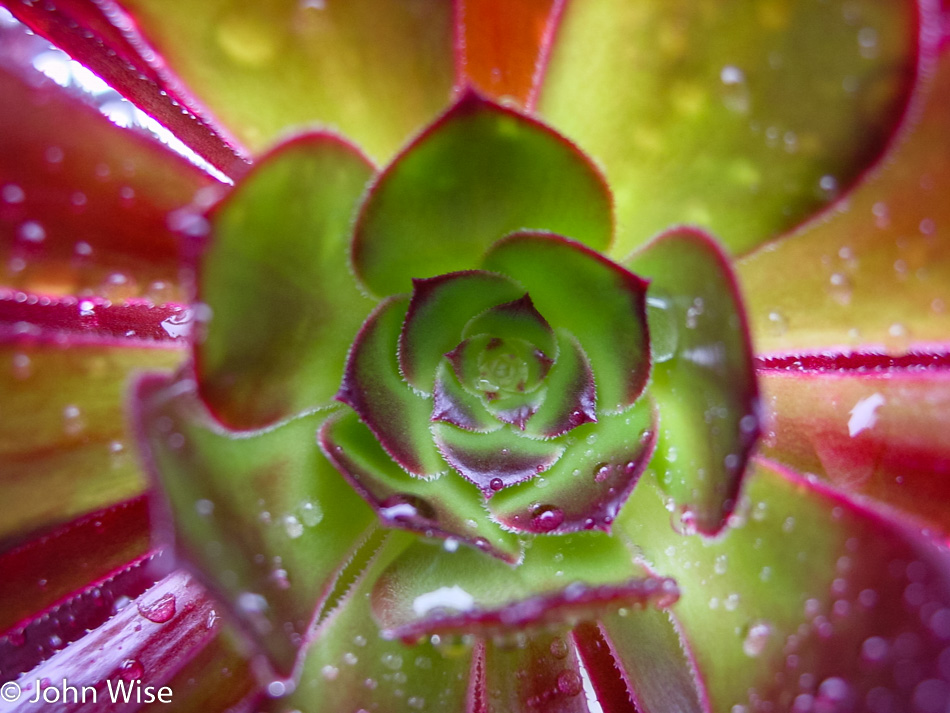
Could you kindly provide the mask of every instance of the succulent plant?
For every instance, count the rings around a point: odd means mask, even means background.
[[[176,711],[725,711],[937,711],[950,704],[950,561],[947,556],[949,443],[947,210],[940,199],[950,180],[945,12],[935,1],[698,3],[527,0],[260,2],[6,1],[0,48],[0,214],[9,287],[0,292],[0,340],[10,366],[0,382],[0,569],[0,693],[11,710],[133,710],[170,701]],[[96,72],[99,100],[70,86],[48,63],[66,72]],[[174,154],[140,129],[114,127],[136,116],[178,147]],[[85,65],[71,64],[19,21]]]

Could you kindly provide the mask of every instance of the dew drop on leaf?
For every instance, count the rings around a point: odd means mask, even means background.
[[[160,624],[168,622],[176,613],[176,598],[174,594],[168,593],[157,600],[153,602],[139,602],[137,606],[139,613],[151,622]]]
[[[120,664],[119,675],[124,681],[131,681],[141,679],[144,674],[144,667],[142,663],[136,659],[127,659]]]

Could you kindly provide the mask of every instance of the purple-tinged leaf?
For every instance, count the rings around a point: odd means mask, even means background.
[[[456,35],[455,39],[456,87],[476,86],[480,91],[500,101],[513,101],[531,110],[536,96],[564,2],[560,0],[523,0],[514,4],[503,0],[455,0]]]
[[[322,416],[306,415],[270,430],[240,435],[220,429],[197,397],[194,382],[145,375],[136,386],[134,411],[142,452],[163,492],[168,509],[156,525],[162,539],[175,542],[177,552],[197,569],[281,675],[291,674],[314,619],[332,591],[337,578],[374,522],[371,512],[321,453],[315,440]]]
[[[81,639],[87,632],[100,626],[131,603],[156,582],[162,569],[168,566],[155,565],[152,554],[137,559],[98,580],[88,580],[54,605],[42,610],[35,610],[28,620],[21,622],[0,637],[0,678],[10,680],[33,669],[58,651]]]
[[[945,342],[950,331],[950,202],[944,199],[950,190],[950,133],[950,56],[945,51],[933,62],[924,43],[915,94],[908,118],[880,164],[824,213],[774,244],[769,244],[739,262],[737,268],[748,303],[758,353],[802,353],[821,350],[852,351],[886,351],[894,355],[927,348],[930,342]],[[922,40],[941,36],[942,13],[929,9],[934,3],[922,2]],[[913,3],[896,3],[894,9],[910,9]],[[808,265],[812,269],[788,269]]]
[[[288,696],[277,700],[261,701],[256,709],[271,713],[288,713],[295,710],[311,713],[335,713],[361,710],[391,713],[417,713],[421,711],[463,712],[472,652],[464,647],[444,652],[430,640],[411,645],[383,638],[370,610],[370,593],[379,575],[413,538],[403,533],[392,533],[365,570],[333,611],[324,618],[317,629],[313,645],[309,648],[299,684]]]
[[[455,348],[462,340],[462,331],[467,323],[486,309],[517,299],[524,294],[523,289],[509,278],[482,271],[468,271],[413,280],[409,310],[399,338],[399,363],[402,376],[416,389],[427,394],[432,392],[436,370],[444,354]]]
[[[320,443],[327,456],[353,487],[375,510],[384,526],[404,529],[428,536],[455,541],[453,547],[460,541],[492,554],[511,564],[520,561],[521,545],[515,536],[502,531],[489,520],[476,490],[456,473],[449,472],[433,480],[424,480],[411,476],[398,467],[381,447],[371,432],[351,412],[329,419],[319,432]]]
[[[584,623],[574,631],[574,638],[581,656],[591,674],[592,683],[598,694],[603,685],[607,696],[615,695],[613,688],[616,675],[613,671],[598,671],[597,663],[604,665],[599,647],[606,647],[609,655],[623,679],[629,700],[640,713],[665,713],[672,710],[688,713],[706,713],[710,710],[705,691],[697,677],[688,648],[680,633],[678,623],[670,611],[643,610],[630,612],[626,615],[608,614],[595,623]],[[613,713],[608,706],[607,713]]]
[[[557,335],[559,345],[557,360],[551,368],[546,380],[546,394],[544,400],[524,428],[526,435],[544,439],[560,436],[582,424],[596,422],[596,390],[594,376],[587,356],[573,335],[563,331]]]
[[[0,181],[0,254],[3,282],[16,288],[51,295],[91,293],[113,300],[143,297],[159,302],[184,298],[179,285],[180,240],[173,229],[175,211],[189,205],[198,191],[204,197],[216,195],[218,184],[194,166],[156,141],[117,127],[99,113],[30,68],[17,72],[0,66]]]
[[[588,705],[576,652],[569,638],[562,631],[549,632],[528,630],[525,641],[513,646],[489,642],[482,643],[476,650],[474,685],[479,688],[470,692],[470,703],[466,713],[508,713],[512,711],[543,711],[547,713],[587,713],[591,710]]]
[[[646,474],[616,524],[654,568],[677,578],[682,596],[674,610],[707,689],[712,710],[729,710],[735,705],[793,711],[795,705],[834,710],[913,710],[947,687],[946,650],[950,636],[950,572],[947,551],[916,528],[851,501],[816,480],[801,478],[764,459],[755,460],[733,525],[715,540],[677,534],[669,527],[670,517],[652,473]]]
[[[934,525],[945,533],[950,531],[950,387],[950,361],[945,354],[911,356],[897,360],[871,355],[854,355],[836,367],[834,360],[768,361],[758,367],[765,409],[765,435],[762,445],[763,454],[801,472],[817,474],[847,493],[866,495]]]
[[[486,433],[478,433],[459,429],[441,422],[432,423],[432,436],[444,458],[460,475],[478,487],[486,497],[491,497],[496,491],[533,478],[552,467],[565,451],[561,443],[530,439],[522,436],[509,427]]]
[[[62,693],[62,679],[77,688],[77,695],[61,696],[57,701],[42,704],[42,710],[63,713],[103,711],[105,702],[111,703],[110,690],[117,692],[120,682],[131,695],[127,702],[122,694],[109,710],[130,712],[140,709],[148,686],[155,695],[220,635],[221,624],[216,624],[215,604],[195,581],[180,571],[169,575],[101,625],[55,654],[22,677],[23,695],[4,710],[17,712],[37,710],[29,701],[36,695],[36,686],[43,682],[44,689],[57,688]],[[246,677],[228,690],[237,700],[252,687],[252,678]],[[163,616],[150,618],[145,614],[156,611],[157,606],[163,611]],[[163,692],[166,700],[176,701],[173,690]],[[78,695],[85,686],[95,690],[83,696]],[[174,603],[174,611],[170,613],[169,601]],[[136,691],[141,692],[142,700],[137,700]]]
[[[483,268],[510,276],[525,287],[536,308],[554,328],[566,328],[576,336],[590,359],[597,386],[597,405],[601,412],[614,413],[629,407],[642,392],[649,374],[649,352],[645,299],[647,282],[581,244],[555,235],[543,233],[519,233],[510,236],[492,246],[485,258]]]
[[[759,433],[759,394],[752,361],[752,350],[743,305],[726,255],[708,235],[693,229],[675,228],[654,240],[625,262],[631,269],[652,280],[648,294],[648,312],[654,366],[650,391],[660,408],[660,452],[667,462],[660,483],[682,512],[685,523],[692,519],[698,531],[712,535],[719,531],[734,508],[746,462]]]
[[[609,246],[614,225],[610,195],[596,167],[568,141],[539,122],[467,92],[447,113],[415,140],[381,175],[364,203],[354,235],[353,262],[358,276],[371,292],[381,296],[409,291],[412,278],[423,278],[474,267],[490,244],[518,229],[553,230],[600,250]]]
[[[498,636],[516,635],[528,627],[571,624],[625,607],[668,606],[677,600],[678,591],[674,580],[651,575],[635,564],[621,543],[600,533],[582,533],[561,537],[536,538],[526,550],[524,561],[515,569],[498,560],[490,560],[476,550],[441,551],[426,543],[416,543],[399,556],[377,580],[372,595],[373,612],[387,637],[414,639],[432,634]]]
[[[238,177],[246,168],[246,152],[229,137],[194,98],[154,51],[124,7],[112,0],[52,0],[39,4],[23,0],[12,0],[3,4],[22,22],[90,69],[141,109],[164,125],[181,141],[203,158],[229,176]]]
[[[124,424],[126,384],[132,371],[143,368],[170,369],[182,361],[182,351],[141,347],[141,343],[126,349],[83,344],[36,342],[22,336],[15,341],[0,344],[0,461],[2,465],[0,501],[10,506],[0,508],[0,540],[37,529],[61,524],[88,513],[142,494],[146,484],[134,454],[132,437]]]
[[[261,159],[210,214],[211,242],[201,262],[199,300],[211,310],[209,320],[195,339],[195,363],[200,392],[208,407],[223,424],[236,430],[259,428],[312,408],[330,405],[341,379],[349,345],[373,304],[360,293],[347,267],[349,229],[356,205],[374,169],[355,147],[330,133],[304,134],[283,144]]]
[[[431,419],[434,422],[443,422],[465,430],[483,433],[500,429],[504,425],[490,413],[481,399],[471,393],[463,387],[450,363],[444,358],[437,369],[433,395],[433,407]]]
[[[154,305],[146,302],[132,301],[120,304],[114,304],[99,297],[51,297],[0,288],[0,340],[33,343],[37,342],[75,345],[80,343],[101,346],[131,347],[152,346],[149,342],[178,342],[184,347],[191,332],[194,320],[192,309],[178,304]]]
[[[146,497],[139,497],[87,515],[47,532],[35,533],[28,540],[0,554],[0,570],[5,574],[0,583],[0,631],[5,631],[28,621],[31,616],[76,592],[93,581],[105,579],[146,554],[150,546],[149,522]]]
[[[689,222],[714,231],[733,252],[743,252],[787,230],[813,213],[875,160],[903,114],[914,78],[918,8],[931,3],[859,1],[851,2],[696,3],[691,0],[651,0],[631,4],[625,0],[566,2],[538,102],[540,114],[604,165],[616,201],[619,230],[614,256],[620,257],[669,226]],[[780,266],[811,264],[782,259]]]
[[[632,492],[655,450],[657,437],[656,414],[652,402],[642,398],[635,406],[621,414],[600,417],[599,423],[582,425],[554,443],[569,443],[557,463],[541,476],[533,480],[502,491],[492,498],[488,505],[493,517],[505,527],[517,532],[541,534],[547,533],[558,534],[595,529],[610,532],[614,519]]]
[[[429,430],[432,405],[430,401],[419,396],[402,379],[398,371],[397,355],[400,330],[407,312],[407,298],[392,298],[380,304],[362,326],[349,353],[343,380],[336,398],[354,409],[389,455],[406,471],[421,477],[431,477],[448,470],[433,442]]]

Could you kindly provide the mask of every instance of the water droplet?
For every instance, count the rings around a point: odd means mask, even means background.
[[[604,482],[610,476],[612,468],[609,463],[601,463],[594,466],[594,480],[598,483]]]
[[[569,652],[567,644],[562,637],[555,637],[550,644],[550,652],[553,657],[557,659],[565,659]]]
[[[144,667],[142,663],[136,659],[126,659],[121,664],[119,670],[119,676],[125,681],[131,681],[141,679],[144,674]]]
[[[324,515],[323,511],[317,503],[312,501],[307,501],[302,504],[300,509],[302,522],[307,527],[314,527],[320,523],[323,519]]]
[[[750,657],[757,657],[762,654],[765,649],[772,634],[773,629],[770,623],[766,621],[758,621],[751,625],[743,642],[743,650],[746,655]]]
[[[21,187],[15,184],[6,184],[0,191],[0,197],[5,202],[9,204],[15,204],[22,203],[25,199],[25,193]]]
[[[564,515],[563,511],[556,507],[549,505],[538,505],[533,509],[532,516],[532,525],[535,530],[539,532],[549,532],[554,530],[561,525],[564,519]]]
[[[728,64],[720,71],[720,79],[722,83],[721,94],[722,100],[727,109],[738,114],[748,114],[751,104],[751,97],[744,72],[737,67]]]
[[[195,502],[195,509],[197,513],[203,517],[207,517],[213,514],[215,504],[211,501],[206,499],[200,499]]]
[[[18,229],[17,234],[18,238],[23,241],[37,244],[43,242],[46,237],[46,231],[38,221],[30,220],[21,224]]]
[[[294,539],[298,538],[303,535],[304,527],[295,515],[289,514],[284,516],[283,521],[284,530],[289,538]]]
[[[329,681],[334,681],[338,676],[340,670],[336,667],[331,665],[326,665],[322,667],[321,672],[323,678]]]
[[[566,670],[559,673],[557,677],[557,686],[560,693],[565,696],[570,697],[578,695],[582,690],[582,682],[578,673],[573,670]]]
[[[165,623],[172,619],[176,612],[176,598],[174,594],[170,593],[164,595],[157,600],[152,602],[140,602],[136,605],[140,614],[151,622],[160,624]]]
[[[490,481],[489,485],[492,490],[497,492],[502,489],[504,485],[503,481],[499,478],[494,478]]]

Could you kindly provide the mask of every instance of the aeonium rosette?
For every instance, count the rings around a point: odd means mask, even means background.
[[[370,610],[387,637],[411,638],[438,633],[501,634],[531,625],[567,626],[606,610],[675,601],[676,585],[637,562],[611,528],[649,464],[678,525],[709,534],[719,531],[733,509],[745,464],[758,432],[757,395],[743,310],[726,260],[711,237],[690,228],[671,229],[625,260],[608,257],[614,227],[611,196],[598,169],[571,143],[539,122],[468,92],[374,179],[370,163],[348,143],[326,132],[298,136],[269,153],[206,217],[211,234],[197,267],[198,300],[193,363],[174,379],[149,375],[138,382],[136,416],[145,453],[170,507],[178,546],[269,658],[274,670],[285,676],[330,660],[325,650],[313,646],[302,665],[299,653],[324,627],[340,626],[332,608],[356,578],[365,584]]]

